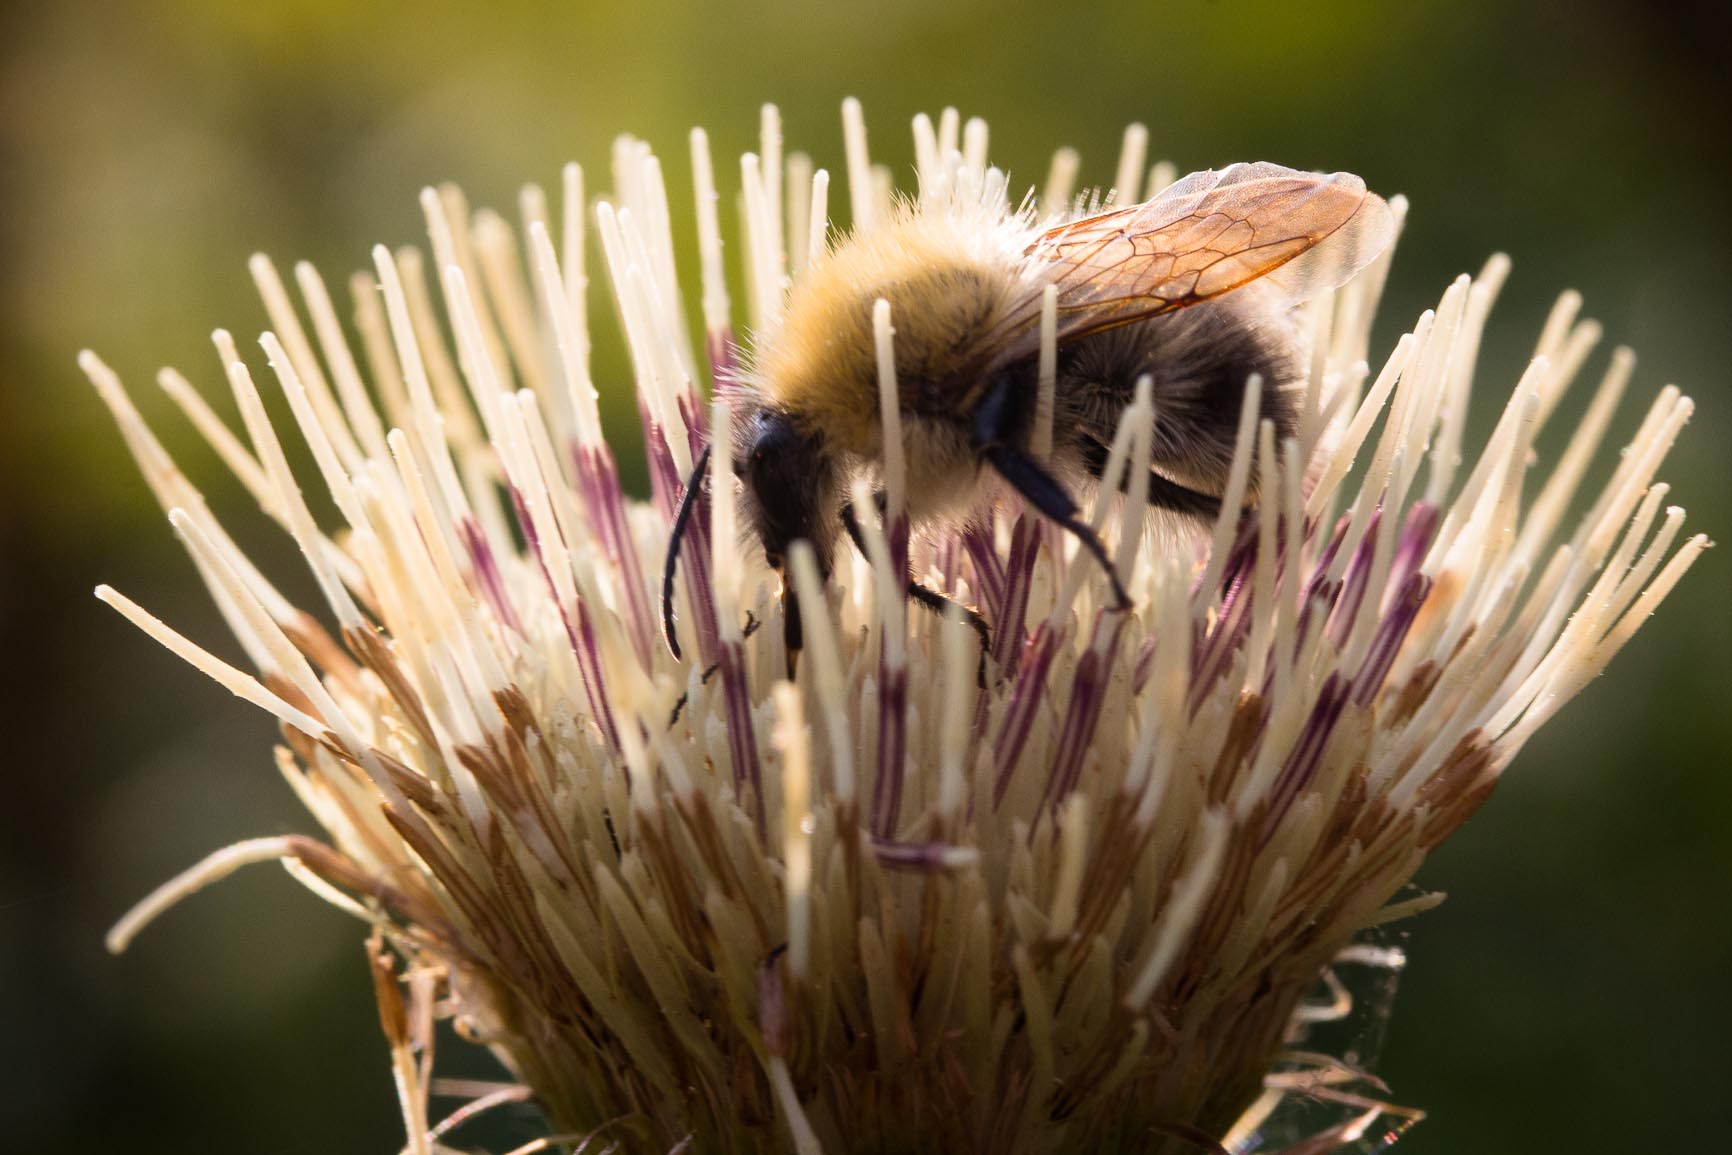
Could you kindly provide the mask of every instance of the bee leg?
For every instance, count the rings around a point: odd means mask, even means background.
[[[674,586],[679,556],[711,454],[711,446],[706,446],[700,453],[686,482],[684,493],[672,527],[665,560],[661,595],[664,638],[671,653],[676,660],[680,659],[681,653],[674,625]]]
[[[1061,484],[1037,460],[1013,445],[1016,430],[1026,428],[1030,414],[1016,409],[1018,395],[1011,376],[1001,376],[989,386],[971,415],[971,439],[984,460],[1036,510],[1077,538],[1080,544],[1098,561],[1108,576],[1119,611],[1129,610],[1131,603],[1102,540],[1081,517],[1078,506]]]
[[[786,671],[788,680],[795,680],[798,658],[803,646],[803,625],[800,614],[798,598],[790,582],[785,577],[782,595],[782,609],[784,621],[784,642],[786,657]]]
[[[988,684],[988,672],[987,665],[991,644],[990,629],[984,619],[975,609],[921,584],[910,581],[907,592],[913,601],[930,611],[942,615],[952,608],[959,610],[962,622],[977,634],[980,646],[976,675],[977,688],[986,689]]]
[[[1184,487],[1151,469],[1147,501],[1151,506],[1211,523],[1219,517],[1221,504],[1219,498]],[[1099,481],[1103,473],[1111,450],[1097,439],[1086,435],[1079,438],[1078,445],[1082,459],[1088,472]],[[1120,479],[1119,489],[1121,493],[1128,492],[1129,474]]]
[[[964,623],[977,634],[982,648],[976,683],[983,689],[986,684],[986,657],[991,648],[991,634],[989,625],[976,609],[911,579],[905,588],[909,598],[929,611],[942,615],[953,607],[961,613]],[[844,505],[840,512],[840,519],[849,537],[862,556],[869,556],[857,518],[851,505]],[[881,491],[877,496],[881,510],[884,504],[884,495]]]
[[[1043,515],[1077,538],[1079,542],[1100,564],[1108,576],[1119,611],[1129,610],[1131,603],[1104,544],[1088,523],[1081,518],[1079,508],[1060,483],[1048,473],[1040,463],[1022,451],[1003,445],[989,445],[982,449],[982,456],[1020,496]]]

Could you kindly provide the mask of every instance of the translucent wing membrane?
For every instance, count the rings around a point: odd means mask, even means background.
[[[1376,257],[1392,240],[1396,225],[1387,205],[1351,173],[1313,174],[1259,161],[1200,172],[1181,179],[1148,202],[1062,225],[1043,234],[1027,250],[1035,268],[1028,297],[1012,309],[995,333],[997,365],[1027,355],[1038,343],[1039,299],[1046,284],[1056,285],[1059,343],[1205,301],[1256,281],[1294,303],[1337,287]]]

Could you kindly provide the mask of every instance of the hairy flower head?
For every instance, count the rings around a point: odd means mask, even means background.
[[[1313,988],[1341,989],[1334,969],[1396,960],[1354,939],[1436,900],[1399,894],[1427,854],[1483,802],[1526,739],[1607,664],[1703,550],[1655,477],[1692,404],[1668,386],[1615,461],[1598,453],[1634,362],[1616,351],[1559,461],[1535,465],[1533,441],[1587,362],[1599,330],[1565,294],[1483,445],[1464,440],[1477,347],[1508,262],[1457,279],[1391,350],[1371,361],[1369,334],[1389,255],[1300,313],[1310,354],[1297,437],[1286,447],[1246,403],[1222,517],[1196,534],[1147,523],[1141,499],[1158,412],[1146,388],[1126,411],[1091,512],[1135,608],[1120,613],[1096,562],[1013,501],[983,503],[960,529],[914,534],[895,513],[903,463],[887,452],[888,518],[855,486],[865,552],[842,550],[827,587],[806,549],[788,559],[807,649],[790,683],[776,577],[741,540],[729,453],[720,453],[688,531],[675,593],[683,661],[658,641],[657,583],[684,480],[729,407],[701,390],[738,363],[708,144],[693,132],[704,341],[692,342],[659,159],[630,137],[614,148],[614,191],[590,210],[580,169],[567,167],[557,227],[539,188],[524,191],[521,233],[448,188],[423,194],[431,251],[380,249],[354,279],[352,336],[316,270],[296,266],[299,305],[265,257],[252,264],[271,321],[261,351],[295,423],[276,427],[235,341],[215,335],[244,438],[172,370],[160,382],[310,566],[325,603],[317,615],[293,606],[235,545],[94,354],[81,358],[249,662],[250,674],[217,659],[106,586],[97,593],[147,633],[283,724],[276,763],[323,831],[224,849],[147,899],[110,936],[116,950],[168,903],[243,863],[270,859],[374,929],[368,946],[412,1152],[432,1152],[451,1128],[492,1103],[534,1098],[559,1134],[646,1151],[1232,1151],[1332,1149],[1395,1117],[1368,1071],[1305,1048]],[[826,174],[783,148],[775,110],[765,109],[761,149],[740,162],[747,330],[768,333],[829,245]],[[589,352],[590,266],[601,267],[628,345],[653,495],[626,499],[598,412]],[[966,203],[1009,215],[1005,177],[987,166],[986,127],[915,120],[922,213]],[[446,1014],[521,1081],[431,1123],[432,1022]],[[847,186],[856,231],[890,212],[890,177],[870,164],[857,104],[847,104]],[[993,629],[987,655],[961,618],[909,604],[897,560],[921,583],[977,607]],[[1142,130],[1130,131],[1115,186],[1123,202],[1172,178],[1161,165],[1144,180]],[[1344,1113],[1303,1137],[1281,1122],[1284,1096],[1334,1102]],[[1074,212],[1075,154],[1059,153],[1040,210]],[[341,520],[322,524],[302,494],[306,479],[325,488]],[[318,477],[296,479],[281,437],[309,448]],[[881,361],[893,376],[894,316],[874,318]]]

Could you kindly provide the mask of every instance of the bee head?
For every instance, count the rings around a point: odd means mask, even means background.
[[[786,410],[766,407],[753,415],[744,431],[738,468],[748,498],[747,509],[770,567],[784,571],[789,546],[796,540],[808,540],[816,555],[821,577],[828,579],[836,532],[835,464],[826,451],[821,433],[805,427]]]

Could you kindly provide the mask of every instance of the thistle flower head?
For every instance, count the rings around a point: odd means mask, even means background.
[[[448,188],[423,193],[431,251],[379,249],[352,281],[353,340],[317,271],[297,265],[298,303],[265,257],[251,266],[270,317],[262,361],[293,415],[292,430],[267,417],[255,367],[224,332],[215,338],[244,436],[172,370],[160,382],[306,560],[326,604],[298,609],[238,549],[98,358],[81,358],[253,670],[227,665],[106,586],[97,593],[147,633],[283,725],[276,763],[323,833],[258,840],[224,849],[147,899],[110,937],[116,950],[168,903],[243,863],[275,859],[320,896],[364,920],[411,1151],[432,1152],[449,1129],[492,1103],[533,1097],[562,1137],[597,1134],[632,1151],[1273,1151],[1286,1097],[1331,1101],[1343,1112],[1291,1148],[1324,1151],[1403,1117],[1348,1058],[1307,1051],[1308,993],[1342,967],[1392,960],[1353,941],[1436,900],[1400,894],[1428,852],[1481,805],[1526,739],[1610,661],[1703,549],[1655,476],[1692,405],[1669,386],[1609,467],[1599,451],[1633,365],[1619,349],[1559,461],[1534,466],[1533,445],[1600,335],[1566,293],[1483,445],[1464,438],[1479,339],[1508,266],[1501,256],[1454,282],[1389,353],[1371,361],[1369,331],[1389,255],[1300,313],[1310,355],[1296,438],[1280,447],[1249,383],[1221,518],[1195,534],[1149,525],[1142,506],[1157,410],[1146,387],[1126,411],[1090,515],[1135,606],[1121,613],[1095,560],[1010,500],[989,501],[944,533],[911,532],[900,510],[896,404],[884,406],[886,514],[856,485],[864,552],[841,550],[827,584],[804,546],[787,561],[807,648],[790,683],[777,578],[742,541],[730,453],[713,454],[709,495],[695,505],[674,590],[682,661],[658,640],[657,577],[692,462],[729,419],[727,392],[703,393],[739,363],[707,138],[694,131],[700,277],[677,267],[660,159],[641,141],[617,142],[611,193],[590,208],[581,169],[567,167],[557,223],[540,189],[524,190],[520,231]],[[765,109],[760,151],[740,161],[746,331],[768,334],[830,246],[827,174],[783,147],[774,109]],[[653,494],[627,499],[601,425],[589,355],[590,267],[599,267],[626,338]],[[986,127],[915,120],[921,212],[1013,213],[1004,175],[988,167]],[[433,1124],[430,1103],[434,1017],[450,1014],[520,1080]],[[871,166],[857,104],[845,105],[847,190],[856,232],[891,212],[888,172]],[[901,564],[920,582],[976,606],[992,628],[988,654],[959,615],[910,606]],[[1161,165],[1145,181],[1142,130],[1130,131],[1115,186],[1122,202],[1172,179]],[[1075,154],[1058,154],[1038,207],[1077,212]],[[894,316],[875,317],[883,372],[893,377]],[[309,448],[317,478],[292,474],[283,438]],[[301,486],[323,486],[341,521],[321,523]],[[701,286],[703,347],[690,340],[685,298]]]

